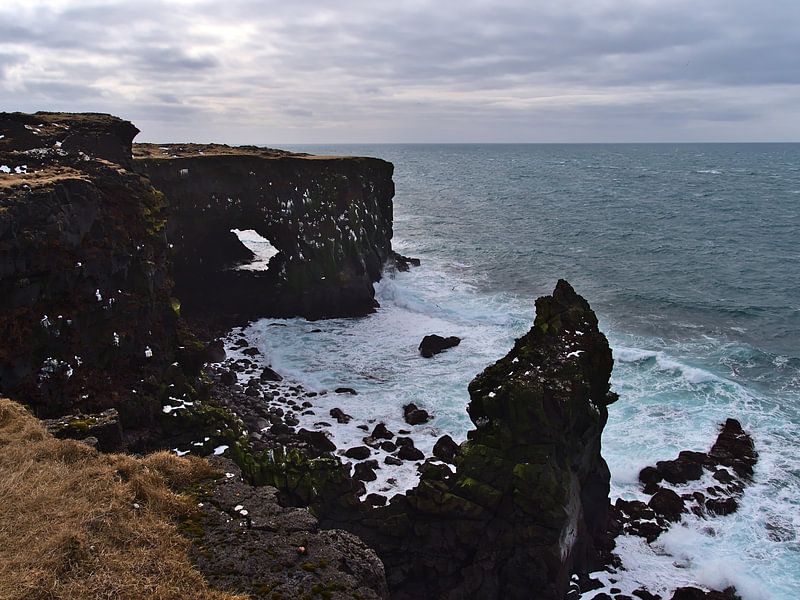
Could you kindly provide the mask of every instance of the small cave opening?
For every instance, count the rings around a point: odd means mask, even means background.
[[[264,271],[268,270],[270,260],[279,253],[279,250],[273,246],[271,242],[253,229],[246,229],[242,230],[234,228],[230,230],[238,239],[244,247],[252,253],[252,258],[248,261],[243,261],[232,267],[237,270],[258,271]]]

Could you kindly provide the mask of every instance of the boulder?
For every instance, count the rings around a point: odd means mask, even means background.
[[[367,458],[370,456],[371,452],[369,448],[365,446],[359,446],[353,447],[345,451],[344,456],[350,458],[357,460],[362,460]]]
[[[429,358],[448,349],[460,345],[461,339],[455,336],[443,337],[436,334],[432,334],[424,337],[419,346],[419,351],[422,356],[426,358]]]
[[[431,416],[426,410],[418,408],[413,402],[403,407],[404,419],[409,425],[417,425],[426,423],[431,420]]]
[[[459,451],[459,447],[449,435],[445,434],[436,441],[433,450],[433,455],[444,462],[453,464],[455,457]]]
[[[280,382],[284,378],[270,367],[268,366],[264,367],[259,377],[263,381],[269,381]]]

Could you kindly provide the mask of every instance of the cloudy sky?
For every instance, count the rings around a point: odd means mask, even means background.
[[[135,122],[142,131],[139,141],[221,141],[232,143],[457,142],[778,141],[800,141],[800,0],[395,0],[391,2],[352,0],[1,0],[0,5],[0,110],[55,110],[112,112]]]

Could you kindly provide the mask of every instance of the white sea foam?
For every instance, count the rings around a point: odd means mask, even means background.
[[[798,389],[788,389],[781,404],[721,375],[707,357],[725,348],[723,342],[704,340],[703,351],[657,339],[637,338],[604,326],[614,350],[615,367],[611,383],[622,398],[610,408],[610,417],[603,439],[603,453],[612,471],[612,498],[644,498],[638,484],[638,470],[659,460],[674,458],[681,449],[706,451],[716,436],[718,425],[729,417],[739,418],[755,438],[760,457],[754,482],[746,491],[737,514],[706,520],[692,516],[672,529],[652,545],[630,535],[619,538],[617,548],[627,570],[617,574],[603,574],[599,577],[629,594],[642,585],[668,598],[677,586],[697,584],[717,588],[734,585],[745,600],[794,600],[800,587],[800,465]],[[316,391],[327,390],[328,394],[312,398],[316,415],[299,415],[302,426],[330,431],[340,449],[362,444],[365,433],[356,425],[383,422],[394,432],[409,428],[417,446],[428,454],[437,438],[447,432],[460,442],[472,426],[465,411],[468,400],[466,385],[477,373],[507,352],[516,337],[528,330],[533,318],[533,301],[504,294],[489,295],[478,292],[468,269],[454,268],[423,256],[423,267],[385,279],[375,287],[381,309],[371,317],[310,322],[300,319],[257,321],[244,331],[278,372]],[[384,453],[377,450],[378,480],[368,484],[368,490],[390,495],[413,486],[418,479],[415,462],[394,468],[383,464]],[[422,359],[416,349],[422,337],[430,333],[463,337],[461,345],[431,359]],[[433,422],[412,428],[402,421],[402,406],[410,401],[434,413]],[[336,406],[355,418],[348,425],[338,425],[327,413]],[[357,389],[357,396],[329,392],[340,385]],[[330,429],[317,426],[321,421],[332,423]],[[395,245],[413,255],[413,249]]]

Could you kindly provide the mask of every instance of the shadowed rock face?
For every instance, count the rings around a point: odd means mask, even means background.
[[[57,416],[76,408],[89,412],[123,404],[133,388],[151,369],[174,361],[176,317],[171,307],[163,196],[138,174],[129,171],[131,140],[138,130],[129,123],[108,115],[8,114],[0,114],[0,166],[6,166],[0,178],[0,390],[25,400],[42,416]]]
[[[375,309],[373,282],[380,278],[383,264],[390,257],[392,229],[393,165],[380,159],[317,157],[276,151],[220,146],[135,146],[137,166],[169,200],[170,212],[167,234],[174,247],[176,289],[188,312],[236,314],[245,319],[260,316],[303,316],[311,318],[364,315]],[[248,255],[230,229],[252,229],[272,243],[279,253],[272,258],[266,273],[230,269]]]
[[[607,418],[607,405],[617,399],[608,389],[613,360],[610,349],[587,302],[562,279],[551,296],[537,299],[537,316],[532,330],[517,341],[510,353],[475,378],[469,387],[471,399],[468,410],[475,426],[455,459],[456,473],[443,468],[424,470],[420,484],[404,496],[396,496],[388,507],[377,508],[360,515],[330,516],[329,523],[349,527],[374,547],[384,562],[393,598],[564,598],[572,572],[587,572],[599,566],[610,542],[606,532],[609,504],[609,469],[600,454],[600,437]]]

